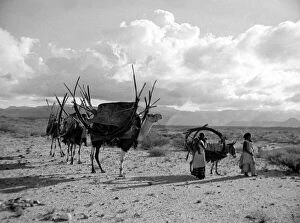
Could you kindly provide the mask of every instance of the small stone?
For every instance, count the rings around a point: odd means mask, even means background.
[[[140,214],[136,213],[132,216],[135,218],[140,218],[142,216]]]
[[[88,219],[88,216],[86,214],[82,213],[80,213],[78,219]]]
[[[60,213],[55,215],[54,215],[52,219],[52,221],[57,221],[55,222],[64,221],[68,221],[72,220],[72,215],[69,213]]]
[[[17,217],[21,217],[19,216],[23,215],[24,212],[22,208],[20,207],[16,207],[15,210],[15,216]]]
[[[255,217],[248,215],[244,217],[247,218],[251,220],[257,219]]]

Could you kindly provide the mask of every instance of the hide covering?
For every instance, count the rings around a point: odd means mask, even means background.
[[[136,102],[115,102],[111,103],[104,103],[99,105],[97,111],[96,115],[91,119],[92,123],[94,123],[102,125],[114,126],[119,128],[122,127],[132,120],[132,119],[136,113]]]

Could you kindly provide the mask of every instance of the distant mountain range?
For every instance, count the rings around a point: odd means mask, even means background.
[[[154,113],[162,113],[163,119],[159,121],[159,124],[166,125],[200,126],[206,124],[213,126],[242,126],[273,127],[300,127],[300,111],[266,111],[244,110],[234,110],[212,111],[201,111],[193,112],[181,111],[171,108],[163,106],[159,106]],[[18,107],[12,106],[5,109],[0,109],[0,116],[13,117],[38,118],[48,118],[50,112],[47,106],[29,107]],[[66,107],[67,112],[71,113],[74,110],[70,107]]]
[[[251,127],[249,126],[267,127],[300,127],[300,122],[298,119],[294,118],[289,118],[288,120],[284,121],[251,121],[234,121],[227,123],[227,126],[246,126]]]

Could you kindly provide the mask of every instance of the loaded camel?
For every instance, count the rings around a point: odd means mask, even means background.
[[[67,160],[66,159],[67,163],[69,159],[69,156],[71,156],[70,160],[70,164],[73,164],[76,148],[77,145],[78,147],[78,159],[77,163],[81,165],[81,150],[82,144],[86,144],[84,145],[87,146],[87,139],[86,130],[76,119],[76,113],[72,114],[71,114],[64,119],[63,123],[63,127],[61,132],[62,142],[63,142],[68,145]],[[85,116],[85,114],[82,115]]]
[[[220,143],[207,143],[207,147],[205,151],[205,158],[206,162],[211,162],[212,164],[210,170],[210,172],[212,175],[214,166],[215,168],[215,172],[217,175],[221,175],[218,173],[218,162],[226,157],[228,153],[232,155],[235,159],[236,155],[236,151],[234,145],[236,142],[236,140],[230,143],[225,142],[226,138],[218,131],[212,128],[206,126],[208,126],[207,124],[203,126],[196,128],[188,129],[185,134],[185,148],[188,152],[186,159],[187,161],[190,152],[191,154],[195,153],[195,143],[197,143],[196,139],[200,132],[201,131],[210,131],[214,133],[220,137]]]
[[[78,85],[79,77],[75,85],[74,92],[73,92],[65,85],[73,97],[74,108],[80,121],[86,128],[90,134],[92,145],[90,156],[92,169],[91,170],[92,174],[96,172],[94,166],[94,157],[102,173],[105,172],[101,166],[99,159],[99,152],[101,147],[104,143],[111,144],[112,142],[116,142],[117,146],[121,148],[120,159],[119,176],[123,178],[123,163],[125,154],[132,146],[136,148],[139,142],[142,141],[146,134],[148,134],[153,124],[163,117],[159,114],[149,114],[150,109],[156,107],[155,103],[157,103],[159,99],[152,103],[151,101],[156,81],[154,83],[151,90],[149,90],[148,98],[144,97],[145,103],[145,109],[140,113],[136,113],[142,92],[146,84],[144,84],[138,94],[137,90],[136,81],[133,67],[132,65],[135,93],[135,102],[122,102],[104,103],[99,105],[97,110],[92,106],[89,86],[86,87]],[[82,116],[79,110],[81,107],[89,114],[93,116],[88,123]],[[81,105],[77,104],[75,99],[77,86],[79,86],[81,93]]]
[[[87,138],[86,129],[80,122],[77,117],[76,113],[70,114],[65,111],[64,106],[65,105],[68,98],[67,99],[67,94],[66,94],[62,102],[59,100],[57,96],[56,97],[57,100],[60,107],[60,110],[58,119],[63,121],[62,122],[62,129],[60,133],[60,137],[62,138],[62,142],[64,142],[67,146],[68,147],[67,152],[67,163],[69,160],[69,156],[71,156],[70,160],[70,164],[73,164],[76,148],[76,144],[78,147],[78,164],[82,163],[81,162],[81,147],[83,143],[87,146]],[[84,113],[82,118],[86,119],[86,115]],[[62,113],[64,112],[65,117],[63,119],[62,117]]]
[[[60,140],[59,138],[60,126],[58,119],[57,120],[58,113],[59,112],[55,111],[55,104],[54,102],[50,109],[50,106],[47,99],[46,100],[50,113],[48,120],[46,131],[46,135],[51,137],[51,141],[50,156],[54,157],[55,154],[56,144],[57,143],[60,149],[60,154],[62,158],[65,155],[63,151],[62,150]],[[54,147],[53,145],[54,143]]]

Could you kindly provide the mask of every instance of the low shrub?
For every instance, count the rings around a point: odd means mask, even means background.
[[[183,150],[183,151],[187,150],[185,148],[185,139],[183,138],[174,138],[171,143],[172,146],[179,150]]]
[[[160,147],[165,145],[169,143],[169,139],[160,135],[159,135],[156,133],[151,133],[142,141],[141,146],[142,149],[146,149],[146,150],[150,149],[154,147]]]
[[[250,213],[250,214],[245,216],[245,218],[250,220],[254,222],[264,223],[269,221],[270,219],[270,217],[262,210],[256,210]]]
[[[300,149],[292,147],[293,148],[287,148],[272,150],[263,152],[263,158],[266,158],[270,163],[278,165],[282,165],[287,167],[293,171],[293,172],[300,173]]]
[[[4,132],[9,133],[17,134],[18,136],[29,137],[34,136],[32,137],[41,136],[45,136],[45,129],[47,124],[47,120],[45,119],[24,118],[14,118],[0,117],[0,131]]]
[[[153,148],[149,150],[148,151],[149,157],[161,157],[166,155],[166,151],[165,150],[161,148],[156,147],[154,148]]]
[[[15,133],[17,132],[17,128],[15,126],[5,123],[3,124],[1,124],[0,127],[0,131],[11,133]]]

